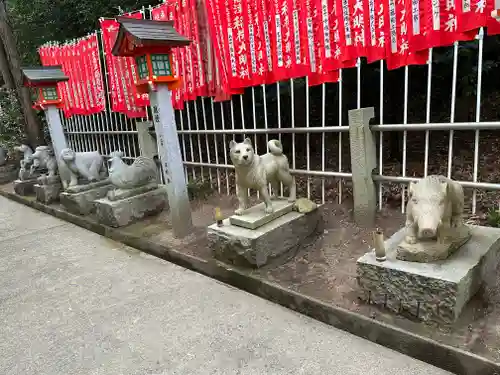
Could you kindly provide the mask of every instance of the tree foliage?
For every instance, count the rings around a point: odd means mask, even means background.
[[[20,107],[19,102],[13,89],[2,89],[0,92],[0,144],[10,150],[14,146],[18,145],[24,141],[24,131],[21,125],[24,121]]]
[[[143,6],[148,6],[150,1],[142,0],[21,0],[7,0],[9,15],[16,35],[21,56],[25,64],[39,64],[37,50],[39,46],[48,41],[65,41],[84,36],[94,31],[98,26],[99,17],[113,17],[120,13],[120,9],[125,12],[139,9]]]

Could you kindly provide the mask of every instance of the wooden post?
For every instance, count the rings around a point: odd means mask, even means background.
[[[170,212],[170,216],[173,230],[175,236],[181,238],[186,236],[192,232],[192,222],[191,211],[184,171],[182,156],[175,122],[174,111],[171,102],[171,93],[167,86],[163,84],[158,84],[155,90],[150,91],[150,96],[151,106],[153,113],[153,120],[157,137],[158,147],[158,151],[167,190]]]

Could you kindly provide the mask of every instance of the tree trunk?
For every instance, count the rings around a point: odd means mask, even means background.
[[[12,75],[8,59],[5,50],[3,43],[2,43],[0,39],[0,72],[3,78],[4,83],[6,88],[9,89],[15,89],[15,85],[13,76]]]
[[[31,146],[34,147],[43,144],[43,131],[39,121],[32,107],[32,102],[30,92],[28,88],[23,87],[21,66],[15,38],[10,24],[8,18],[5,0],[0,0],[0,37],[3,43],[8,60],[10,64],[10,69],[21,106],[25,122],[25,131]]]

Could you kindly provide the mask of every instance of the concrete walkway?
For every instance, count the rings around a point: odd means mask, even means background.
[[[150,256],[75,226],[0,197],[0,374],[86,375],[241,374],[416,375],[444,375],[449,373],[397,353],[203,276]]]

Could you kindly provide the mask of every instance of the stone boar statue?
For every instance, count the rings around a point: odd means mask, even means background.
[[[406,226],[407,231],[405,241],[409,244],[415,244],[420,239],[429,240],[436,239],[441,242],[448,238],[451,234],[450,229],[459,227],[464,224],[462,217],[464,206],[464,192],[462,186],[458,183],[441,175],[430,175],[415,183],[410,183],[409,190],[410,199],[407,205]]]

